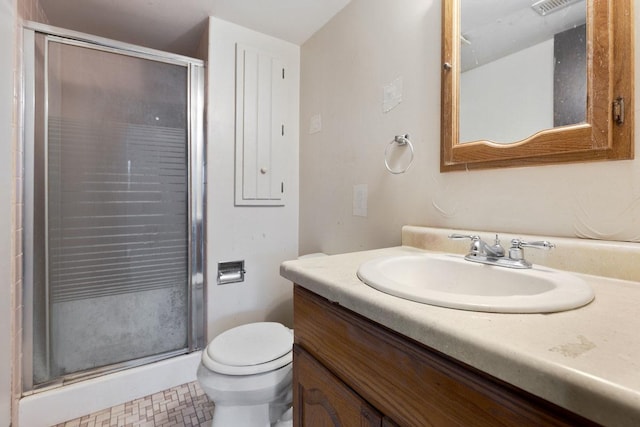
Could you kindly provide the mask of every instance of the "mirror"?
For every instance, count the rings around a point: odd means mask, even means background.
[[[460,143],[484,140],[505,144],[514,143],[527,138],[541,130],[567,125],[586,122],[586,0],[568,0],[563,3],[555,1],[556,8],[533,8],[531,0],[490,1],[484,0],[460,0],[460,118]]]
[[[441,171],[606,160],[633,159],[633,17],[632,0],[611,2],[595,0],[513,0],[508,2],[480,0],[443,1]],[[555,12],[551,7],[561,5]]]

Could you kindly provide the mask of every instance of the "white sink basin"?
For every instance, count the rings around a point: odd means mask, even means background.
[[[401,298],[437,306],[474,311],[506,313],[540,313],[562,311],[584,306],[594,299],[594,293],[590,286],[582,279],[572,274],[544,267],[535,266],[531,269],[518,270],[466,261],[462,256],[443,254],[420,254],[379,258],[363,263],[358,270],[358,277],[366,284],[378,290]]]

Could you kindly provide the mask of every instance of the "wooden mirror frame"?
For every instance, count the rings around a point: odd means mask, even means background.
[[[588,161],[634,159],[634,77],[633,0],[587,0],[587,115],[585,123],[543,130],[521,141],[511,144],[498,144],[487,141],[459,142],[460,42],[460,0],[442,0],[442,73],[441,104],[441,172],[488,168],[526,166]]]

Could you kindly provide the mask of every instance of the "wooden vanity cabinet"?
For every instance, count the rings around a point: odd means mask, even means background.
[[[338,426],[342,425],[346,426],[377,427],[381,425],[382,416],[379,412],[360,397],[305,351],[296,345],[294,352],[296,370],[295,377],[297,393],[296,408],[299,415],[297,425],[322,426]]]
[[[535,426],[589,426],[597,424],[464,364],[384,327],[296,285],[294,289],[294,425],[307,427],[342,426]]]

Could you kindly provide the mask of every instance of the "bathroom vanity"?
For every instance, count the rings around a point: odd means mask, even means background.
[[[580,275],[594,288],[596,299],[583,308],[550,314],[508,314],[475,312],[438,307],[406,300],[382,293],[362,283],[355,275],[359,265],[376,257],[422,253],[427,246],[446,251],[450,248],[435,244],[442,239],[428,230],[418,230],[419,235],[403,236],[403,243],[422,247],[407,246],[286,262],[281,267],[281,274],[296,284],[294,292],[294,391],[295,423],[306,426],[343,425],[421,426],[430,425],[639,425],[640,421],[640,344],[637,338],[640,322],[636,314],[640,303],[640,283],[593,275]],[[638,255],[633,245],[609,250],[621,250],[621,262],[628,261],[630,266]],[[557,255],[556,262],[567,262],[562,250]],[[594,249],[586,248],[585,258]],[[581,253],[571,247],[571,254]]]
[[[369,426],[394,425],[410,426],[443,425],[497,425],[532,426],[552,425],[561,426],[592,425],[592,423],[570,412],[496,379],[362,317],[298,286],[294,294],[295,307],[294,388],[295,407],[300,425]]]

